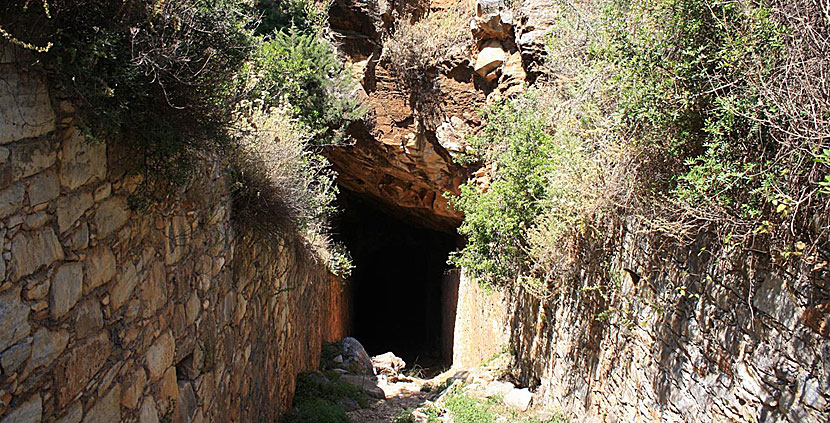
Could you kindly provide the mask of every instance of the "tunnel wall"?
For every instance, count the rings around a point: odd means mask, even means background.
[[[504,295],[489,295],[466,278],[461,281],[456,329],[455,365],[474,365],[483,358],[477,350],[496,347],[481,342],[505,332],[510,334],[509,351],[513,354],[517,379],[536,392],[535,403],[575,414],[577,421],[618,422],[827,422],[830,396],[830,308],[827,271],[820,266],[786,270],[756,254],[741,258],[704,252],[705,235],[688,247],[677,247],[658,237],[643,235],[633,223],[624,229],[624,251],[612,258],[613,271],[598,261],[581,262],[574,282],[544,301],[522,290]],[[619,274],[619,286],[606,301],[592,289],[607,280],[615,280]]]
[[[208,160],[199,169],[194,182],[180,197],[141,213],[129,210],[126,200],[141,180],[123,171],[130,158],[113,143],[89,144],[79,132],[71,103],[51,95],[40,74],[18,67],[13,55],[0,49],[0,247],[3,251],[0,266],[0,415],[1,423],[36,422],[239,422],[272,421],[290,404],[297,372],[317,367],[322,340],[333,340],[346,332],[344,287],[291,238],[265,241],[231,223],[232,208],[226,169],[220,161]]]

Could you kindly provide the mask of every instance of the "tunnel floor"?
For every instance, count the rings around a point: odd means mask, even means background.
[[[341,213],[335,220],[335,233],[351,253],[355,267],[349,280],[351,291],[351,334],[360,341],[372,356],[390,351],[405,360],[409,368],[437,369],[451,364],[452,350],[452,330],[454,324],[456,287],[446,281],[447,257],[455,245],[455,235],[424,228],[412,222],[399,219],[344,189],[338,199]]]

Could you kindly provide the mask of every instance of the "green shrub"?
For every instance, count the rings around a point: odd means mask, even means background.
[[[341,141],[347,123],[362,117],[366,111],[355,98],[353,93],[357,86],[356,79],[338,58],[331,44],[316,33],[305,33],[292,28],[285,31],[275,32],[265,39],[246,69],[246,83],[249,87],[249,96],[263,100],[267,106],[286,106],[298,120],[299,124],[307,131],[313,143],[319,145]]]
[[[692,239],[702,232],[718,233],[710,251],[728,243],[769,242],[774,250],[800,252],[782,255],[789,259],[806,256],[814,260],[827,237],[806,222],[826,220],[830,165],[823,152],[830,147],[830,101],[815,84],[830,59],[820,47],[830,40],[827,23],[815,18],[822,12],[812,3],[687,0],[609,1],[586,4],[555,3],[556,21],[549,32],[548,71],[530,93],[488,108],[484,114],[485,128],[471,143],[475,158],[487,164],[491,184],[468,183],[453,202],[466,215],[459,232],[468,237],[467,246],[450,260],[469,269],[482,280],[497,285],[520,284],[544,296],[554,280],[565,280],[589,256],[610,256],[622,248],[618,234],[622,219],[636,220],[644,228],[681,241]]]
[[[349,423],[350,421],[343,408],[337,405],[323,399],[311,399],[297,405],[296,407],[284,415],[282,421],[289,423]]]

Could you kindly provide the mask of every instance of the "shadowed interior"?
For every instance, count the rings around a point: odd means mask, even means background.
[[[426,368],[433,368],[451,364],[451,340],[441,338],[451,337],[454,321],[454,301],[449,308],[446,303],[455,300],[453,290],[458,288],[447,281],[445,274],[448,268],[446,261],[449,253],[454,247],[456,238],[453,234],[427,229],[389,214],[380,207],[344,190],[338,199],[342,212],[336,220],[336,232],[351,254],[355,265],[350,281],[351,291],[352,335],[362,343],[371,356],[391,351],[406,361],[409,368],[415,365]]]

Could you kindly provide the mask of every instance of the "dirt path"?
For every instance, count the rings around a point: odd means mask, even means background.
[[[422,388],[428,381],[421,379],[413,378],[411,382],[399,382],[389,383],[382,379],[377,385],[385,392],[386,400],[378,400],[366,408],[355,410],[347,413],[352,422],[359,423],[386,423],[393,422],[397,416],[401,415],[406,410],[411,410],[420,406],[435,395],[429,392],[422,392]]]

